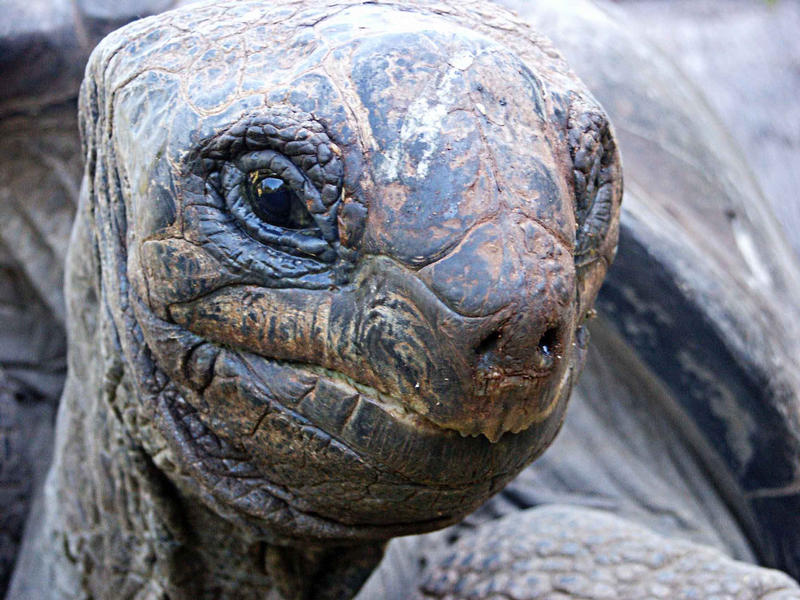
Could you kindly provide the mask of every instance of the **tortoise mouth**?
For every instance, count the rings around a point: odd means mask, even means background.
[[[506,433],[494,444],[484,436],[467,436],[436,424],[407,405],[406,399],[384,393],[348,375],[310,361],[268,357],[232,340],[224,344],[217,335],[192,331],[193,327],[157,317],[144,302],[135,302],[136,316],[155,361],[173,385],[172,405],[182,407],[178,413],[163,401],[156,422],[176,450],[160,468],[170,471],[169,460],[180,460],[181,467],[174,476],[212,508],[255,530],[253,534],[288,539],[319,539],[334,540],[379,539],[437,529],[459,520],[495,493],[548,446],[559,429],[570,386],[560,383],[554,396],[552,414],[519,433]]]
[[[304,406],[302,402],[298,407],[300,414],[308,418],[327,431],[332,427],[344,428],[353,415],[358,413],[360,406],[366,403],[377,407],[387,415],[405,426],[411,427],[420,433],[430,433],[436,435],[451,435],[457,433],[464,435],[454,428],[440,425],[415,410],[413,406],[397,397],[384,393],[341,372],[317,365],[288,361],[282,361],[289,367],[304,371],[326,381],[330,384],[343,388],[349,392],[346,411],[347,415],[343,420],[331,419],[331,412],[321,413],[308,404]]]
[[[367,285],[355,286],[336,295],[324,290],[292,290],[245,285],[228,285],[187,301],[169,303],[166,314],[172,323],[220,347],[233,349],[244,357],[258,357],[300,370],[306,377],[323,378],[330,387],[339,387],[337,406],[326,406],[338,416],[361,412],[365,405],[372,405],[406,425],[422,431],[455,432],[463,436],[483,436],[494,444],[506,433],[517,433],[549,417],[555,406],[567,369],[567,359],[508,361],[503,347],[473,340],[485,336],[485,330],[492,327],[493,319],[466,317],[448,310],[422,283],[404,280],[406,287],[416,287],[410,292],[395,282],[375,294],[363,292]],[[294,409],[327,428],[343,425],[304,401]],[[546,351],[532,354],[555,354],[555,341]],[[346,404],[351,410],[339,410]]]
[[[455,522],[489,498],[548,446],[558,430],[569,391],[572,370],[565,359],[545,377],[530,376],[492,379],[483,394],[475,394],[476,345],[496,323],[486,318],[467,318],[453,313],[420,281],[400,269],[369,263],[354,284],[337,290],[280,288],[214,282],[212,289],[190,300],[172,296],[135,304],[137,319],[156,361],[194,409],[189,425],[190,437],[177,440],[180,454],[188,447],[196,457],[186,469],[203,483],[196,491],[205,498],[213,496],[220,512],[235,512],[262,527],[297,537],[297,528],[312,536],[358,539],[415,533]],[[157,281],[144,289],[162,290]]]
[[[180,409],[169,408],[182,449],[192,448],[189,458],[217,502],[263,527],[267,522],[274,531],[276,510],[292,516],[288,523],[302,519],[314,536],[332,536],[338,539],[377,539],[435,530],[458,521],[503,487],[531,458],[531,444],[521,444],[528,452],[522,455],[514,448],[520,444],[491,444],[486,439],[465,438],[453,430],[444,429],[406,408],[401,402],[335,371],[312,365],[281,361],[207,342],[203,343],[216,353],[211,379],[199,395],[197,407],[180,397]],[[230,423],[237,422],[218,408],[224,403],[243,415],[249,405],[254,419],[238,419],[243,429],[231,430]],[[340,454],[321,452],[321,448],[337,448],[349,461],[346,465]],[[281,454],[288,442],[294,445],[286,460]],[[281,430],[291,432],[280,440]],[[193,356],[203,355],[195,349]]]
[[[162,428],[181,448],[182,466],[192,471],[193,483],[202,485],[200,494],[205,502],[213,506],[258,537],[290,539],[312,539],[332,541],[348,541],[354,539],[382,539],[437,530],[457,522],[466,513],[463,509],[446,514],[441,510],[431,517],[409,520],[385,518],[380,522],[367,521],[360,523],[351,518],[340,518],[333,514],[322,514],[283,485],[275,482],[259,471],[251,456],[230,444],[206,425],[197,409],[179,395],[161,399]],[[174,471],[174,465],[168,464],[165,470]],[[469,490],[472,486],[464,485],[463,490]],[[156,464],[161,462],[156,456]]]
[[[439,425],[418,412],[401,399],[382,392],[341,372],[315,364],[267,357],[238,348],[229,349],[208,341],[218,352],[212,376],[225,380],[233,376],[240,379],[236,402],[259,406],[259,416],[247,433],[251,438],[267,426],[263,417],[272,408],[326,437],[332,438],[351,449],[354,453],[380,470],[393,472],[410,481],[418,480],[425,481],[427,487],[441,489],[467,489],[484,482],[485,478],[476,476],[461,479],[454,472],[440,483],[432,481],[428,472],[409,470],[407,464],[412,447],[399,463],[385,464],[378,459],[369,442],[380,431],[400,432],[420,440],[433,440],[442,444],[456,444],[468,437],[455,429]],[[245,368],[231,370],[230,363],[238,363]],[[492,446],[486,438],[480,438],[479,445]],[[277,383],[283,380],[293,382],[289,385]]]

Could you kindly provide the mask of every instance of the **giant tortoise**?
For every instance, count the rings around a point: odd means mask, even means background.
[[[544,449],[561,424],[566,397],[586,351],[585,321],[614,248],[620,182],[614,136],[601,109],[549,44],[513,16],[474,4],[341,2],[203,5],[138,23],[107,38],[91,60],[81,98],[86,177],[68,262],[70,372],[62,403],[54,465],[31,527],[11,597],[346,597],[358,589],[390,536],[442,527],[465,516]],[[680,536],[796,572],[791,504],[796,448],[796,374],[780,371],[795,349],[797,270],[746,180],[748,170],[716,143],[716,124],[686,118],[669,92],[663,101],[679,125],[704,124],[703,134],[657,121],[644,105],[613,102],[620,72],[608,70],[609,40],[585,34],[592,19],[541,3],[528,17],[590,66],[588,78],[622,124],[648,142],[634,158],[618,268],[604,297],[576,420],[566,420],[567,457],[594,456],[594,465],[547,463],[484,507],[467,526],[401,545],[362,592],[387,595],[386,581],[402,581],[402,594],[438,597],[623,597],[717,590],[732,597],[798,597],[787,577],[733,562]],[[667,539],[622,519],[574,508],[537,509],[494,520],[512,503],[521,508],[570,495],[578,503],[603,485],[594,466],[623,457],[632,476],[625,505],[604,506],[671,536]],[[706,178],[693,178],[667,158],[695,158]],[[695,202],[708,188],[722,195],[721,206]],[[728,188],[729,168],[740,167],[745,182]],[[648,459],[669,450],[657,475]],[[648,88],[622,68],[633,91]]]

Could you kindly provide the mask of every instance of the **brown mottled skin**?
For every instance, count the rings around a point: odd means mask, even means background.
[[[356,590],[388,537],[442,527],[472,511],[546,448],[556,433],[587,342],[582,326],[614,250],[621,181],[613,140],[601,110],[548,44],[508,15],[489,17],[476,5],[365,5],[348,1],[318,5],[303,2],[206,4],[137,23],[108,37],[92,54],[82,92],[80,116],[87,164],[82,202],[72,240],[67,275],[71,357],[39,542],[49,547],[38,560],[57,583],[41,595],[167,594],[171,597],[253,597],[279,589],[285,597],[336,597],[345,586]],[[298,580],[290,575],[293,563],[319,575]],[[272,197],[264,186],[277,179],[287,192]]]
[[[14,598],[342,598],[353,596],[380,559],[387,538],[453,524],[492,495],[548,446],[561,425],[568,395],[586,356],[585,323],[616,245],[621,184],[617,147],[603,112],[548,42],[510,15],[473,2],[340,2],[206,3],[137,23],[106,38],[91,58],[80,102],[86,173],[67,266],[70,369],[59,418],[55,460],[9,597]],[[454,554],[425,555],[428,567],[400,591],[408,597],[541,597],[531,582],[542,573],[558,573],[544,593],[602,598],[630,560],[651,559],[661,539],[626,523],[567,512],[531,512],[464,537]],[[667,541],[673,556],[710,561],[725,580],[746,573],[741,597],[771,599],[793,587],[785,576],[734,563],[714,552]],[[717,581],[690,566],[676,569],[675,593]],[[580,590],[572,579],[594,557],[607,586]],[[559,522],[567,523],[568,544],[541,550]],[[645,590],[665,574],[656,567],[634,577]],[[521,569],[513,560],[516,547],[531,557]],[[491,539],[512,544],[512,551],[486,546]],[[388,597],[368,586],[363,597]],[[572,547],[586,541],[589,555]]]

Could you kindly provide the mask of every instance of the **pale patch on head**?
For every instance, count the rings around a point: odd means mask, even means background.
[[[410,105],[397,141],[386,154],[386,160],[382,167],[382,175],[388,179],[393,180],[397,178],[399,165],[403,154],[402,149],[415,139],[425,146],[416,167],[416,177],[423,178],[428,175],[431,159],[437,147],[437,141],[441,134],[444,122],[451,109],[461,101],[461,97],[454,93],[454,83],[460,73],[470,67],[474,61],[474,54],[466,50],[461,50],[448,60],[448,66],[435,92],[435,98],[420,97]]]

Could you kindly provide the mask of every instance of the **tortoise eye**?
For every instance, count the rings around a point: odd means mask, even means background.
[[[255,215],[265,223],[278,227],[295,230],[307,229],[315,226],[314,220],[303,202],[283,179],[256,171],[249,174],[246,194]]]

